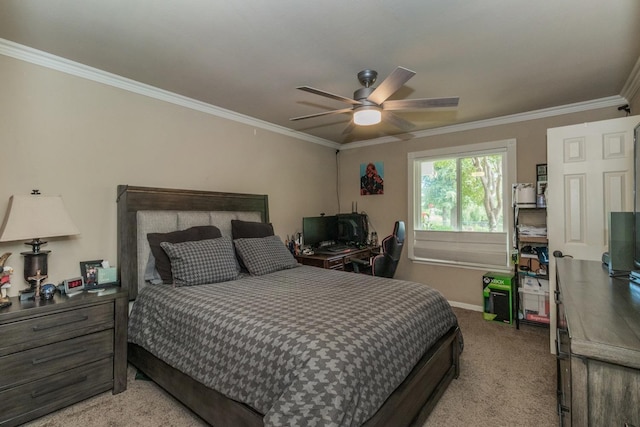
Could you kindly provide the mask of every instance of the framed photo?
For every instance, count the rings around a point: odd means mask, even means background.
[[[536,167],[536,177],[537,177],[536,181],[547,181],[547,164],[537,164]]]
[[[103,260],[94,260],[90,261],[80,261],[80,270],[84,283],[87,288],[97,286],[97,276],[98,272],[97,269],[102,266]]]

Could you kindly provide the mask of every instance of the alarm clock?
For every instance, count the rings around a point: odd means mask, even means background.
[[[63,281],[64,293],[70,296],[81,292],[85,289],[85,285],[83,277],[77,277],[75,278],[67,279]]]

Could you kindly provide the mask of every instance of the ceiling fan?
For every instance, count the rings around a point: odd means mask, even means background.
[[[357,74],[359,82],[365,87],[355,90],[353,99],[334,94],[307,86],[301,86],[297,89],[333,99],[351,105],[351,107],[296,117],[289,119],[294,121],[323,116],[337,114],[353,113],[353,120],[342,134],[347,134],[357,125],[365,126],[380,123],[382,120],[404,131],[408,131],[415,127],[412,123],[391,112],[394,111],[413,110],[420,109],[458,107],[459,97],[409,99],[405,100],[387,100],[417,73],[402,67],[397,67],[391,74],[376,87],[372,87],[377,78],[377,71],[366,69]]]

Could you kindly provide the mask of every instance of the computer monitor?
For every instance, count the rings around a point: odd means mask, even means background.
[[[304,244],[316,249],[322,242],[336,241],[337,223],[337,216],[320,216],[318,217],[304,217],[303,222],[302,229]]]
[[[355,244],[366,244],[368,237],[368,219],[366,214],[361,214],[354,213],[350,214],[337,214],[337,239],[339,242]]]

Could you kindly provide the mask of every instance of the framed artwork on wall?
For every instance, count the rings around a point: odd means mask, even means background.
[[[360,195],[371,195],[384,194],[384,166],[383,162],[370,162],[360,164]]]
[[[536,177],[537,175],[536,181],[542,181],[546,182],[547,180],[547,164],[537,164],[536,167]]]

